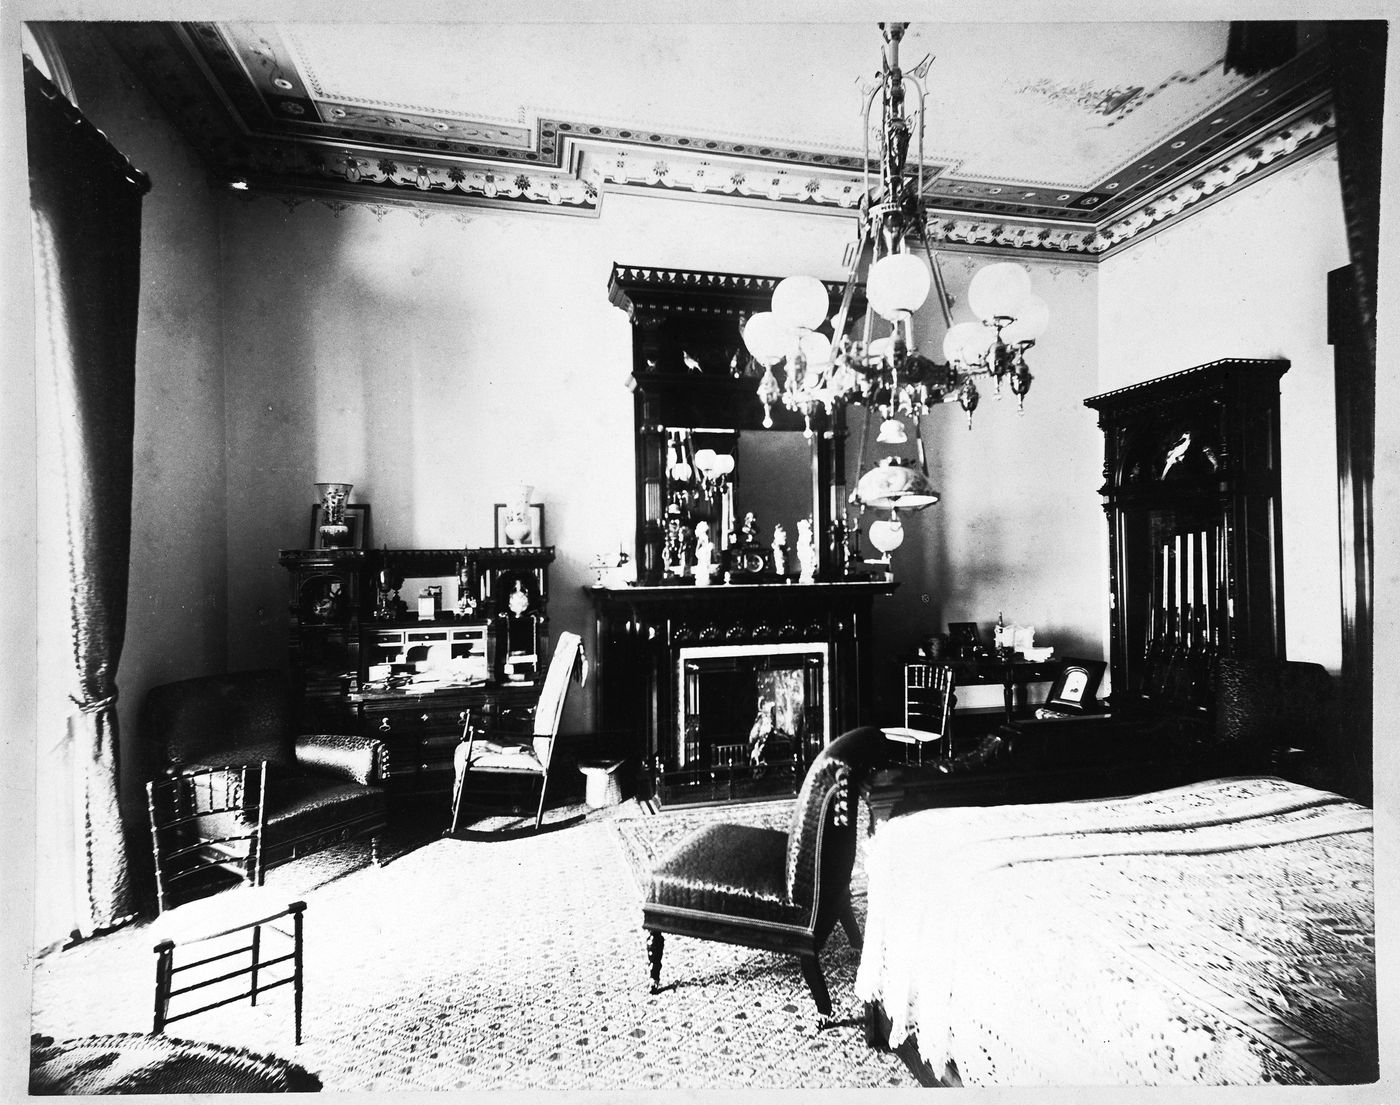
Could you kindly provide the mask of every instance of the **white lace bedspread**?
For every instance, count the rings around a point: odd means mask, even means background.
[[[1269,777],[1245,777],[1108,801],[933,810],[897,817],[881,825],[868,846],[868,917],[856,988],[861,999],[880,1002],[892,1022],[891,1045],[915,1033],[921,1054],[939,1074],[951,1063],[964,1085],[1226,1084],[1358,1082],[1375,1078],[1377,1061],[1371,811],[1336,796]]]

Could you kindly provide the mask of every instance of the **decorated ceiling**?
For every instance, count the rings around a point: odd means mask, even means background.
[[[879,70],[883,43],[878,24],[323,23],[110,23],[104,29],[219,177],[252,187],[381,202],[438,202],[502,205],[560,214],[597,215],[619,191],[664,191],[688,198],[850,214],[860,200],[867,147],[862,112]],[[902,40],[899,62],[925,86],[924,147],[911,146],[910,163],[922,162],[932,240],[1097,256],[1334,140],[1321,32],[1299,23],[1296,53],[1281,64],[1249,78],[1226,70],[1226,22],[1040,23],[912,24]]]

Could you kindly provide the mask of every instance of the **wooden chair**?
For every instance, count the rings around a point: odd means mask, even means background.
[[[297,1045],[302,1043],[303,984],[303,917],[305,902],[296,901],[278,913],[212,934],[180,942],[185,947],[214,943],[217,950],[179,965],[175,963],[176,940],[165,939],[153,947],[157,958],[153,1033],[161,1034],[166,1025],[246,998],[256,1007],[259,995],[289,984],[293,989],[294,1038]],[[172,1000],[203,991],[212,991],[189,1001],[206,1001],[200,1006],[171,1013]],[[246,976],[248,988],[229,995],[207,999],[241,983]],[[215,941],[246,937],[247,942],[221,948]],[[264,930],[291,943],[278,943],[271,946],[264,939]],[[290,931],[277,923],[291,919]],[[270,979],[268,971],[290,965],[290,970],[276,970]]]
[[[456,833],[460,827],[469,775],[531,777],[539,779],[540,790],[535,829],[541,828],[551,765],[557,740],[557,733],[569,685],[584,662],[580,635],[566,631],[559,635],[544,681],[540,696],[533,710],[533,732],[529,740],[517,735],[479,733],[469,714],[465,721],[462,739],[454,753],[454,781],[452,813],[449,833]]]
[[[307,733],[298,724],[299,697],[284,672],[268,669],[195,677],[153,687],[144,697],[138,732],[152,759],[150,777],[186,775],[210,769],[266,762],[268,786],[264,796],[260,862],[264,869],[352,838],[370,838],[373,857],[378,861],[378,838],[387,826],[386,794],[379,781],[383,750],[379,740],[354,734]]]
[[[920,669],[927,673],[927,684],[921,688],[908,688],[907,695],[904,727],[889,727],[882,730],[887,739],[902,746],[905,764],[909,762],[910,748],[914,750],[915,764],[922,765],[924,747],[942,741],[949,753],[951,709],[956,699],[954,672],[950,665],[940,664]],[[916,689],[918,712],[914,709]]]
[[[687,838],[653,870],[643,910],[653,993],[658,993],[665,933],[725,942],[798,956],[806,983],[823,1020],[832,1016],[830,997],[818,955],[839,920],[853,947],[860,947],[862,937],[848,897],[857,843],[859,793],[868,775],[884,762],[888,742],[877,727],[863,727],[843,734],[819,753],[809,768],[793,810],[788,831],[735,824],[714,824]]]
[[[228,881],[220,875],[230,875],[249,885],[257,885],[262,879],[262,845],[267,765],[265,761],[254,765],[200,770],[146,784],[147,803],[153,850],[158,910],[162,912],[184,900],[219,888]]]

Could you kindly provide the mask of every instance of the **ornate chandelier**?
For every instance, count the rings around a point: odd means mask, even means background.
[[[775,287],[769,311],[756,313],[745,323],[742,339],[763,370],[757,394],[765,409],[765,425],[771,425],[771,407],[778,402],[803,416],[810,436],[812,417],[820,407],[830,414],[837,404],[858,403],[890,420],[905,417],[915,419],[936,405],[957,401],[970,419],[981,398],[976,379],[991,377],[999,396],[1004,379],[1021,402],[1033,379],[1024,355],[1045,329],[1050,314],[1043,300],[1031,293],[1027,271],[1017,263],[994,263],[977,272],[969,288],[968,303],[980,321],[953,324],[948,294],[925,232],[928,218],[924,204],[924,87],[918,76],[900,70],[898,47],[908,23],[880,23],[885,43],[879,82],[866,99],[863,115],[865,135],[864,182],[858,233],[841,302],[831,321],[831,339],[821,332],[830,304],[823,283],[811,276],[790,276]],[[947,329],[943,350],[947,363],[937,363],[917,350],[912,318],[935,286]],[[845,333],[855,289],[863,283],[869,308],[857,335]],[[870,116],[877,97],[880,101],[878,181],[874,180],[870,147]],[[912,171],[906,171],[910,140],[917,133],[917,162]],[[904,110],[912,89],[913,119]]]

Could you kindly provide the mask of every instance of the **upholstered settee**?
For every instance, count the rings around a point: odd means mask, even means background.
[[[297,698],[285,673],[269,669],[191,678],[151,688],[142,704],[139,736],[153,756],[153,772],[169,775],[228,765],[267,763],[267,784],[263,800],[262,867],[270,866],[337,841],[367,834],[375,839],[386,825],[386,799],[379,781],[383,750],[379,740],[351,734],[298,733]]]

